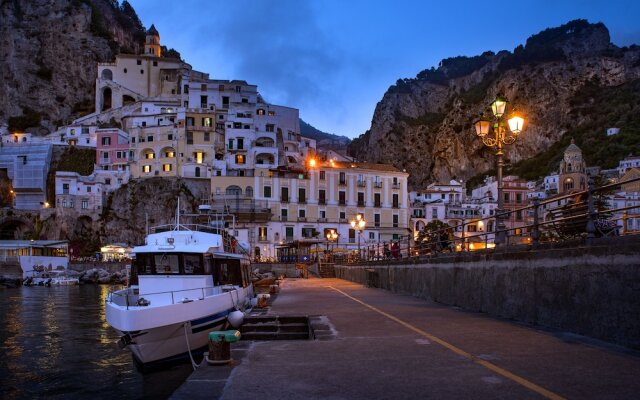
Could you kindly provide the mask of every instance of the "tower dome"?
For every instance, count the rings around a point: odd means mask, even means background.
[[[161,57],[160,37],[159,33],[153,24],[149,28],[146,33],[145,46],[144,54],[150,56]]]

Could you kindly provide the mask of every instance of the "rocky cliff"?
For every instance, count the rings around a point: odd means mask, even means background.
[[[0,125],[10,122],[14,129],[44,134],[67,121],[71,115],[91,111],[93,105],[97,62],[110,61],[119,51],[136,52],[144,43],[144,30],[137,16],[126,0],[119,6],[117,0],[12,0],[0,2],[0,93]]]
[[[593,98],[584,95],[586,87],[611,88],[629,84],[640,78],[640,47],[618,48],[611,43],[608,30],[602,23],[591,24],[583,20],[576,20],[559,27],[545,30],[529,38],[524,46],[518,46],[513,52],[503,51],[496,54],[490,52],[474,57],[456,57],[443,60],[438,67],[420,72],[415,78],[399,80],[390,87],[376,107],[370,129],[351,143],[348,151],[360,160],[388,163],[411,172],[410,187],[421,188],[434,181],[446,181],[451,178],[465,179],[491,169],[494,165],[493,151],[484,146],[474,132],[472,124],[479,114],[485,111],[497,94],[503,94],[526,119],[525,130],[516,144],[507,147],[506,156],[511,162],[527,159],[548,149],[562,137],[577,127],[590,124],[598,110],[584,112]],[[603,126],[592,126],[603,134],[609,125],[625,128],[624,124],[634,124],[639,120],[628,113],[625,118],[600,119]]]

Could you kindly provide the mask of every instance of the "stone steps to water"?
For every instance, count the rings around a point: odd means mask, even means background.
[[[242,340],[306,340],[311,338],[311,331],[309,327],[309,319],[305,316],[250,316],[245,319],[243,324],[240,329]]]
[[[318,271],[321,278],[334,278],[336,277],[335,268],[335,264],[331,263],[320,263],[319,266]]]

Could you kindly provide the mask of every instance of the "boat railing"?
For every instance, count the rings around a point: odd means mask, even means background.
[[[226,293],[238,289],[238,286],[234,285],[210,286],[177,290],[146,293],[140,294],[138,288],[129,288],[124,291],[120,285],[110,287],[106,302],[126,307],[127,311],[131,307],[145,307],[151,305],[151,300],[160,300],[162,305],[176,304],[181,303],[188,303],[197,300],[202,300],[206,297]]]

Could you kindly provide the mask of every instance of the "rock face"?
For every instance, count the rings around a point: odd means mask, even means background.
[[[32,132],[44,134],[67,121],[72,114],[91,111],[93,102],[97,63],[109,61],[121,50],[136,51],[143,43],[144,31],[137,17],[126,1],[120,7],[114,0],[15,0],[0,2],[0,93],[0,126],[7,122],[10,118],[27,114],[40,116],[40,123],[28,123],[22,126]]]
[[[609,87],[624,84],[640,78],[640,47],[618,48],[610,43],[609,32],[603,24],[591,24],[583,20],[576,20],[560,27],[546,30],[529,38],[525,46],[520,46],[512,53],[503,51],[496,54],[488,52],[476,57],[457,57],[443,60],[438,68],[422,71],[416,78],[400,80],[387,91],[375,110],[370,130],[353,141],[348,151],[360,160],[388,163],[411,172],[409,183],[412,188],[421,188],[434,181],[447,181],[452,178],[465,179],[490,169],[495,165],[493,150],[486,147],[474,133],[473,124],[479,113],[488,111],[488,106],[498,94],[505,95],[510,102],[509,107],[514,107],[526,117],[526,126],[517,143],[506,148],[506,157],[514,162],[528,158],[548,148],[571,128],[589,121],[590,115],[577,115],[571,111],[577,104],[576,93],[588,83]]]

